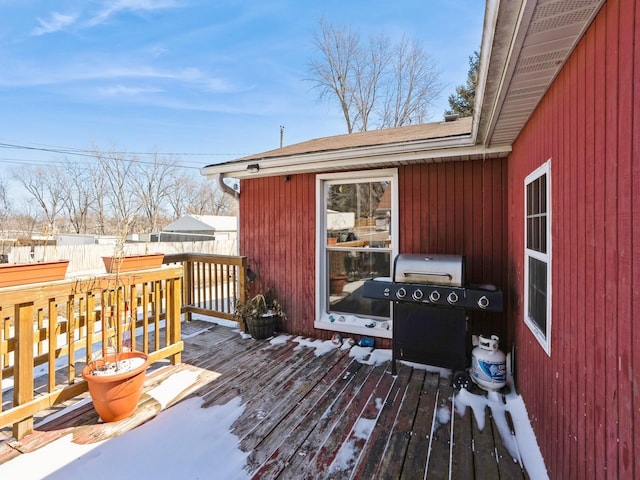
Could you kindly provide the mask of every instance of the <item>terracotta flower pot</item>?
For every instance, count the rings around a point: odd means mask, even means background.
[[[330,285],[330,294],[337,295],[341,294],[346,283],[347,277],[346,275],[331,275],[329,280],[330,282],[329,287]]]
[[[162,264],[164,256],[164,253],[155,253],[153,254],[129,255],[122,257],[118,257],[108,256],[102,257],[105,268],[107,273],[112,273],[125,272],[155,268],[159,268]]]
[[[82,376],[87,382],[95,410],[103,421],[108,422],[118,421],[127,418],[133,414],[137,407],[138,402],[141,396],[146,370],[150,363],[150,359],[148,355],[142,352],[124,352],[117,355],[119,361],[134,358],[144,358],[144,364],[132,370],[111,375],[95,375],[91,373],[93,369],[102,367],[105,363],[104,359],[98,360],[84,367],[82,371]],[[115,354],[107,355],[107,362],[115,362]]]
[[[9,264],[0,264],[0,287],[8,287],[28,284],[61,280],[65,278],[67,269],[69,264],[69,260],[58,260],[49,262],[31,263]]]

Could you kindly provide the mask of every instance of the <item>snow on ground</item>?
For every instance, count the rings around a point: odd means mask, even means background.
[[[63,437],[31,453],[23,454],[0,466],[0,479],[47,480],[86,478],[97,480],[118,478],[189,479],[236,480],[250,477],[244,468],[249,454],[238,449],[238,438],[231,433],[231,426],[245,409],[239,396],[224,405],[201,408],[202,399],[195,397],[181,402],[144,424],[115,438],[87,445],[74,444],[71,435]],[[196,379],[186,371],[173,375],[151,392],[162,402],[173,388],[191,384]]]
[[[494,391],[487,392],[487,396],[473,394],[462,388],[454,398],[455,410],[460,416],[464,416],[468,406],[472,410],[478,429],[482,430],[486,428],[485,421],[486,406],[491,409],[491,414],[505,446],[514,460],[525,467],[530,478],[543,480],[549,478],[544,461],[528,417],[525,405],[521,396],[514,393],[503,395]],[[506,416],[508,411],[513,421],[513,434]]]

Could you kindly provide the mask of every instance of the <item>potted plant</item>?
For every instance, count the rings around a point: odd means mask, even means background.
[[[92,358],[82,370],[82,376],[87,382],[95,410],[103,421],[108,422],[118,421],[127,418],[133,414],[141,395],[147,367],[150,363],[150,357],[145,352],[135,351],[135,336],[137,316],[134,299],[135,286],[131,277],[121,277],[122,261],[124,257],[124,244],[131,220],[126,216],[119,225],[117,242],[114,248],[113,266],[107,270],[112,280],[113,287],[102,292],[100,316],[102,332],[102,344],[96,358]]]
[[[121,420],[132,415],[140,398],[147,368],[151,362],[148,354],[135,350],[136,312],[131,309],[131,285],[126,285],[123,279],[114,275],[114,288],[103,292],[101,303],[100,317],[102,332],[102,343],[100,351],[89,361],[82,371],[82,376],[87,382],[95,410],[103,421],[110,422]]]
[[[345,265],[347,252],[341,251],[330,251],[329,278],[329,293],[332,295],[341,295],[344,287],[348,278]]]
[[[329,290],[331,295],[338,295],[342,294],[345,285],[348,278],[346,274],[342,273],[337,273],[335,274],[331,274],[329,278]]]
[[[243,319],[247,326],[248,333],[255,339],[265,339],[273,335],[280,321],[285,321],[287,317],[286,313],[281,303],[274,297],[273,290],[270,289],[265,292],[261,292],[250,298],[244,303],[237,303],[234,310],[234,317]]]

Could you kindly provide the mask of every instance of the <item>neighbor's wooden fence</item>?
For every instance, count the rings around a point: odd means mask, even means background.
[[[182,309],[190,320],[193,313],[225,319],[238,321],[240,330],[246,331],[246,326],[243,319],[234,319],[234,306],[236,301],[245,302],[246,286],[247,258],[240,256],[202,254],[192,253],[185,253],[183,254],[165,255],[164,264],[182,264],[184,269],[184,276],[182,302]]]
[[[33,430],[33,416],[41,411],[86,391],[86,382],[81,379],[81,370],[103,343],[114,342],[120,347],[135,338],[136,349],[149,353],[153,362],[168,357],[174,363],[180,363],[183,344],[180,331],[183,268],[166,267],[159,269],[121,274],[117,279],[113,276],[102,276],[0,289],[0,380],[13,380],[13,389],[7,389],[0,405],[0,428],[13,424],[13,434],[18,440]],[[110,328],[102,330],[102,316],[108,317]],[[135,317],[135,335],[131,335],[131,321]]]
[[[28,246],[12,247],[8,259],[9,263],[27,263],[37,261],[59,259],[66,259],[70,261],[68,273],[85,272],[99,273],[105,271],[101,256],[114,256],[114,245],[106,244],[86,245],[36,246],[32,248]],[[125,243],[124,248],[127,255],[155,253],[162,253],[166,255],[192,253],[202,254],[233,255],[237,254],[237,240],[216,240],[214,241],[163,242]]]

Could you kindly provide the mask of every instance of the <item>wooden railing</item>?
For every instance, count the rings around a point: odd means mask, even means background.
[[[182,302],[182,311],[187,314],[187,318],[191,319],[193,313],[225,319],[238,321],[240,330],[246,331],[243,319],[234,319],[234,306],[236,301],[245,302],[246,286],[247,261],[246,257],[209,254],[185,253],[179,254],[164,255],[164,264],[182,264],[184,269],[184,276]]]
[[[39,412],[88,390],[81,377],[81,369],[104,344],[121,347],[135,338],[135,348],[149,354],[153,362],[167,357],[174,363],[180,363],[183,345],[180,334],[182,278],[182,268],[173,267],[152,270],[123,273],[117,276],[102,276],[0,289],[0,380],[13,381],[12,394],[3,395],[0,411],[0,428],[13,424],[13,436],[20,439],[33,430],[33,416]],[[102,316],[109,316],[108,328],[102,329]],[[132,327],[135,317],[135,335]]]

